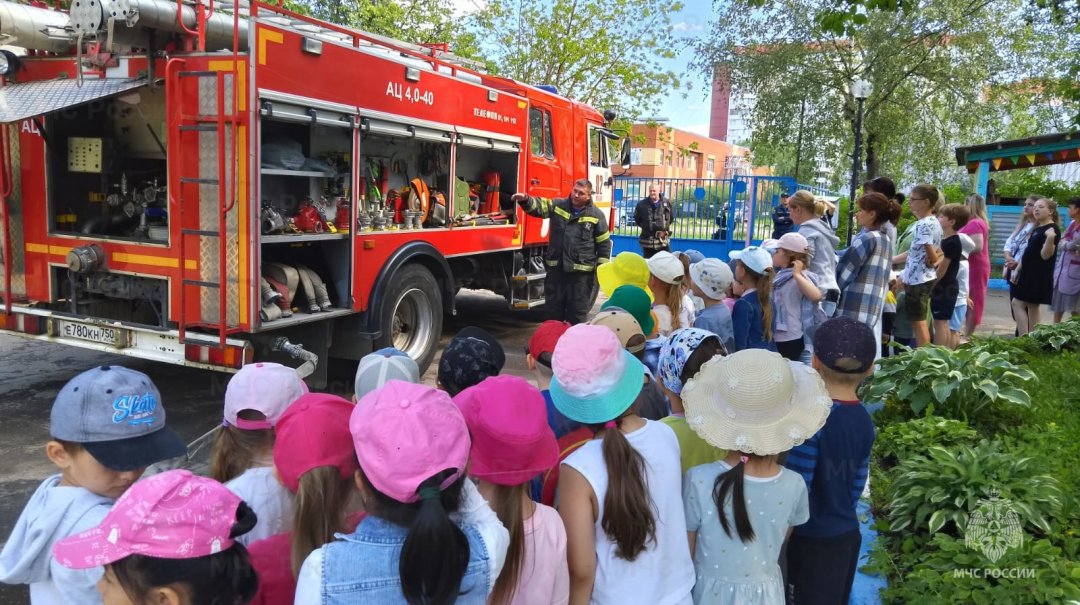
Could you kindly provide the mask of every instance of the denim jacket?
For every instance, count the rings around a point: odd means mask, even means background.
[[[352,534],[338,534],[337,539],[321,548],[321,603],[328,605],[348,605],[362,603],[366,605],[402,605],[406,602],[401,590],[399,570],[399,558],[408,530],[383,519],[368,515]],[[491,582],[488,550],[480,534],[473,525],[465,523],[459,525],[467,537],[470,551],[468,566],[461,583],[461,595],[456,602],[463,605],[485,604]],[[301,602],[299,589],[297,602]]]

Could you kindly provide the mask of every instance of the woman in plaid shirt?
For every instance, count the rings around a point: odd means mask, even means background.
[[[891,268],[892,244],[882,228],[892,217],[893,203],[881,193],[868,193],[858,199],[858,209],[855,218],[861,229],[838,263],[836,270],[837,283],[841,291],[841,296],[837,311],[838,316],[846,316],[864,323],[874,329],[880,349],[880,325]]]

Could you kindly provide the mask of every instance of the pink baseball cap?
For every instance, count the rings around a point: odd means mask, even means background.
[[[290,404],[301,396],[309,392],[307,386],[294,369],[275,363],[256,363],[243,366],[228,382],[225,395],[224,420],[230,426],[244,430],[272,429],[282,414]],[[265,415],[265,420],[247,420],[237,417],[242,410],[253,410]]]
[[[351,415],[349,425],[357,458],[364,475],[376,490],[397,501],[409,504],[419,499],[418,491],[422,483],[444,471],[452,469],[453,473],[439,485],[441,491],[462,477],[468,465],[471,442],[464,417],[447,393],[427,386],[392,379],[381,388],[371,392],[358,401]]]
[[[74,569],[87,569],[110,564],[134,554],[160,559],[190,559],[211,555],[232,547],[234,542],[230,535],[236,520],[236,512],[242,500],[225,486],[213,480],[197,476],[186,470],[171,470],[138,481],[117,501],[98,526],[57,542],[53,547],[53,555],[63,566]]]
[[[470,475],[500,485],[514,486],[527,482],[537,475],[555,466],[559,460],[559,447],[554,433],[548,424],[546,404],[543,396],[537,388],[522,378],[510,375],[488,377],[479,384],[464,390],[453,399],[465,418],[472,439]]]
[[[342,479],[350,478],[358,468],[350,431],[348,427],[354,404],[340,397],[327,394],[314,393],[301,396],[282,414],[275,427],[274,463],[282,483],[292,492],[297,492],[300,478],[304,473],[319,467],[332,466],[337,468]]]
[[[786,250],[799,253],[806,253],[809,246],[809,242],[802,234],[791,232],[783,235],[777,242],[777,247]]]

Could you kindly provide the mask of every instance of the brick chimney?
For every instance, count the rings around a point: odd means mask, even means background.
[[[712,86],[711,107],[709,134],[710,138],[727,141],[728,139],[729,115],[730,111],[730,90],[727,67],[717,66],[714,72],[714,78]]]

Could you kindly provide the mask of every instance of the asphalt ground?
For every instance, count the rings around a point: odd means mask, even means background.
[[[56,471],[43,452],[48,439],[49,415],[52,402],[60,388],[75,375],[95,365],[123,365],[147,373],[161,391],[168,424],[186,441],[191,442],[221,422],[224,391],[229,375],[215,372],[174,366],[65,346],[0,335],[0,536],[6,538],[25,504],[41,480]],[[441,347],[464,326],[479,325],[498,338],[507,354],[504,372],[529,378],[524,349],[532,330],[543,319],[540,311],[519,312],[508,309],[505,300],[490,293],[464,290],[457,297],[457,314],[445,321]],[[990,291],[980,335],[1011,335],[1014,329],[1005,292]],[[352,368],[334,366],[330,391],[349,397],[352,389]],[[22,605],[29,602],[26,586],[0,585],[0,605]],[[422,378],[426,384],[435,385],[437,358]],[[1052,317],[1044,307],[1043,320],[1047,323]]]

